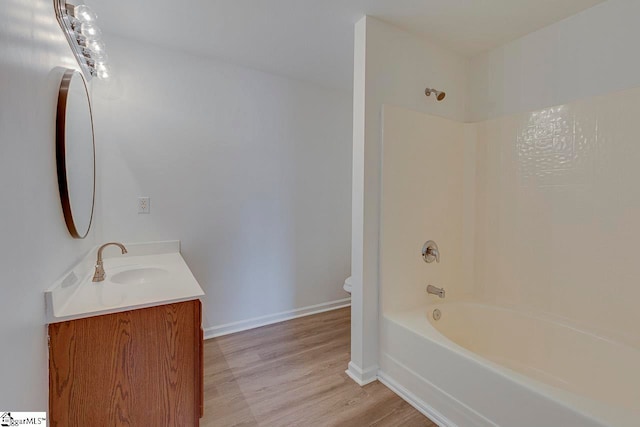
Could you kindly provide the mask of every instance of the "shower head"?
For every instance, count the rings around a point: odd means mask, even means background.
[[[425,95],[427,96],[431,96],[429,95],[434,94],[437,100],[437,101],[441,101],[445,98],[446,94],[444,91],[440,91],[430,88],[426,88],[425,91]]]

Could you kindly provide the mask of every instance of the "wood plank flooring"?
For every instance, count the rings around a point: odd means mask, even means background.
[[[380,383],[376,382],[361,388],[344,373],[350,358],[350,308],[344,308],[205,341],[205,414],[200,424],[204,427],[260,426],[306,426],[340,426],[349,427],[372,426],[432,427],[436,425]]]

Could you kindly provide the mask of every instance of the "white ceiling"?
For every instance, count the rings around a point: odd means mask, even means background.
[[[99,24],[107,34],[107,43],[109,33],[159,45],[184,50],[267,71],[317,83],[325,86],[346,89],[352,86],[353,24],[365,14],[373,16],[419,35],[425,36],[465,55],[474,55],[512,40],[602,2],[604,0],[201,0],[107,1],[87,0],[99,16]]]

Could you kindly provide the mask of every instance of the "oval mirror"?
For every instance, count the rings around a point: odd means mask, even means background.
[[[65,221],[70,234],[75,238],[84,238],[88,234],[92,220],[94,205],[95,181],[95,161],[94,138],[91,107],[88,90],[83,76],[77,71],[69,69],[64,72],[61,82],[59,92],[57,110],[56,139],[56,154],[58,181],[59,189]]]

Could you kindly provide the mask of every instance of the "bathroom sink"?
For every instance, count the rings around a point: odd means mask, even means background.
[[[152,283],[167,276],[169,272],[165,269],[154,267],[142,267],[138,268],[130,269],[113,274],[109,279],[112,282],[120,284],[131,284],[131,285]]]
[[[49,324],[169,304],[193,300],[202,297],[204,293],[180,253],[180,241],[173,241],[126,244],[127,254],[123,255],[114,251],[103,258],[104,282],[94,282],[97,259],[96,251],[89,251],[83,260],[53,284],[45,293],[47,320]]]

